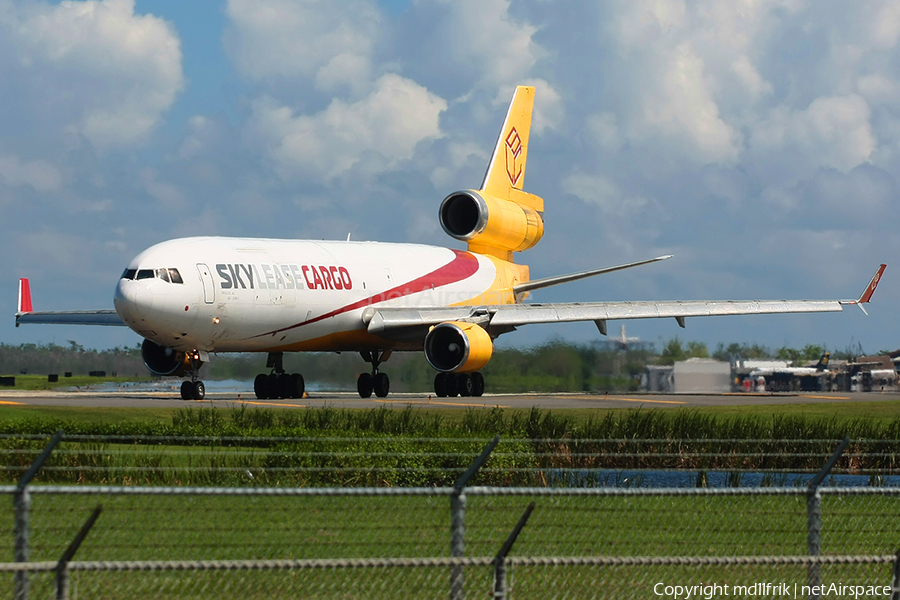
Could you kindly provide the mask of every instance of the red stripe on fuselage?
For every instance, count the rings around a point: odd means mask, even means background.
[[[384,292],[353,303],[300,323],[276,330],[254,336],[259,337],[281,333],[302,326],[314,323],[327,318],[367,306],[394,299],[399,298],[461,281],[475,274],[478,270],[478,261],[476,257],[469,253],[456,250],[451,250],[456,255],[452,261],[430,273],[404,284],[399,285]]]

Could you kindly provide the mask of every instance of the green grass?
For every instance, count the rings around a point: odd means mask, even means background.
[[[98,385],[106,383],[115,383],[122,384],[148,381],[152,381],[151,377],[140,378],[130,377],[94,377],[79,375],[67,378],[60,374],[58,382],[49,382],[47,375],[15,375],[15,387],[0,387],[0,391],[5,390],[50,390],[64,388],[83,387]]]
[[[103,513],[77,555],[77,560],[185,560],[449,557],[449,499],[445,497],[311,497],[57,496],[33,494],[31,559],[56,560],[96,504],[103,504]],[[513,548],[512,556],[690,556],[805,555],[806,551],[806,506],[804,496],[730,497],[496,497],[468,496],[466,518],[466,556],[494,556],[529,501],[537,503],[535,511]],[[373,597],[394,598],[398,589],[418,590],[413,597],[447,597],[447,569],[332,569],[315,571],[223,573],[75,573],[81,596],[124,598],[154,595],[153,591],[172,584],[186,596],[205,598],[285,596],[301,590],[314,597]],[[717,583],[806,582],[805,567],[517,567],[514,571],[515,598],[549,598],[548,590],[568,593],[567,597],[647,598],[657,581],[693,583],[697,574]],[[899,498],[849,496],[823,499],[822,554],[893,554],[896,550],[895,522]],[[823,566],[824,582],[862,583],[872,578],[890,583],[890,565],[878,566]],[[0,503],[0,555],[12,556],[12,502]],[[466,583],[472,597],[486,597],[491,575],[472,568]]]
[[[775,417],[795,417],[808,420],[829,421],[839,425],[861,423],[867,426],[884,426],[900,420],[900,400],[773,405],[743,404],[703,407],[655,409],[651,407],[641,407],[642,412],[668,412],[672,419],[687,414],[705,418],[751,420],[755,419],[770,420]],[[139,422],[169,424],[175,415],[182,412],[184,408],[141,408],[137,407],[91,408],[56,406],[20,406],[0,404],[0,423],[15,421],[66,421],[76,428],[85,423],[104,423]],[[505,421],[517,413],[521,414],[529,412],[487,408],[466,410],[433,408],[416,408],[413,413],[419,422],[439,422],[450,428],[474,420],[490,426],[491,413],[498,410]],[[636,412],[634,408],[612,409],[557,409],[551,408],[540,412],[557,420],[564,420],[573,428],[603,419],[608,415],[615,417]],[[236,411],[251,412],[257,420],[276,421],[293,413],[322,411],[322,406],[303,409],[261,409],[242,407],[238,401],[226,408],[214,408],[228,421]],[[364,414],[385,411],[397,416],[407,410],[405,406],[395,404],[396,408],[370,409],[329,409],[332,414]],[[195,413],[212,409],[196,408]],[[735,400],[747,401],[742,397]]]
[[[260,435],[359,436],[356,446],[322,440],[262,443],[252,441],[198,446],[63,441],[61,448],[76,451],[52,456],[50,466],[69,466],[64,482],[93,482],[96,472],[79,468],[111,463],[112,469],[101,474],[106,483],[141,485],[164,482],[174,485],[322,485],[321,481],[302,480],[305,466],[385,464],[350,454],[403,453],[403,465],[443,465],[445,473],[433,481],[405,480],[397,473],[375,481],[367,474],[323,483],[330,485],[448,485],[494,432],[507,437],[567,438],[565,443],[519,447],[553,453],[549,468],[603,456],[603,449],[578,439],[653,437],[666,440],[653,450],[678,452],[681,437],[694,437],[701,449],[717,448],[724,461],[729,450],[703,438],[824,438],[822,452],[844,435],[888,440],[897,446],[898,410],[889,402],[788,406],[719,407],[687,410],[542,411],[378,409],[374,410],[312,409],[285,411],[262,409],[0,409],[0,431],[8,432],[135,433],[256,436]],[[449,556],[449,499],[445,497],[392,497],[56,496],[32,494],[32,560],[56,560],[95,506],[102,503],[104,512],[75,559],[80,560],[171,560],[405,557]],[[807,549],[805,496],[675,497],[480,497],[467,497],[466,555],[493,556],[528,503],[535,500],[536,510],[512,551],[514,556],[803,555]],[[315,598],[447,598],[449,569],[381,568],[290,571],[75,573],[72,578],[78,597]],[[549,590],[571,598],[648,598],[656,582],[752,584],[758,581],[806,583],[806,568],[785,566],[532,567],[519,566],[512,572],[515,598],[546,598]],[[894,554],[897,543],[895,522],[900,498],[877,496],[824,497],[821,546],[824,554]],[[822,566],[823,582],[889,584],[891,566]],[[0,501],[0,556],[12,557],[12,501]],[[467,569],[467,597],[488,597],[491,584],[490,568]],[[411,443],[410,438],[423,435],[484,439],[433,445]],[[33,597],[52,597],[52,576],[33,577]],[[440,463],[421,454],[449,448],[459,453],[459,464]],[[242,473],[267,466],[287,469],[275,475],[249,480]],[[334,450],[331,459],[318,463],[298,452]],[[11,588],[12,576],[0,573],[0,589]],[[594,456],[571,461],[567,457],[577,450]],[[538,465],[542,459],[523,457],[524,464]],[[36,454],[44,444],[40,439],[30,445]],[[118,451],[141,449],[127,459]],[[615,445],[608,458],[617,461]]]

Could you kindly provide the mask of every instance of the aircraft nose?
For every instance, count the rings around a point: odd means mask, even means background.
[[[153,301],[152,292],[147,285],[137,281],[120,279],[117,285],[114,297],[114,305],[116,310],[120,317],[127,323],[138,321],[152,308]]]

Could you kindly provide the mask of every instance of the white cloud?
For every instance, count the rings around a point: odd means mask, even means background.
[[[605,111],[600,113],[588,116],[586,120],[586,127],[592,141],[601,148],[607,150],[616,150],[620,144],[620,135],[617,115],[612,112]]]
[[[446,17],[434,24],[439,38],[445,41],[444,49],[457,64],[470,66],[479,72],[478,86],[494,89],[497,85],[521,83],[529,74],[536,61],[546,54],[544,49],[532,40],[537,28],[530,24],[518,21],[510,15],[510,0],[435,0],[439,4],[447,9]]]
[[[773,93],[773,88],[771,84],[763,79],[755,66],[746,55],[740,55],[732,64],[732,68],[742,82],[753,99],[757,99],[764,95],[769,95]]]
[[[641,213],[651,203],[645,198],[634,195],[629,195],[618,187],[615,183],[603,176],[588,174],[576,169],[566,175],[561,182],[562,191],[575,196],[587,204],[597,206],[602,214],[626,218],[635,216]]]
[[[448,107],[445,101],[414,82],[394,74],[379,77],[371,94],[352,104],[336,99],[323,111],[314,115],[295,115],[292,110],[270,99],[261,99],[254,103],[250,128],[251,134],[263,143],[282,178],[289,179],[299,176],[330,180],[347,171],[366,157],[369,171],[383,171],[412,156],[417,144],[424,140],[442,137],[438,115]]]
[[[866,3],[867,12],[870,16],[864,36],[872,41],[879,50],[886,50],[895,46],[900,38],[900,4],[891,0],[886,1]]]
[[[820,97],[813,101],[804,111],[790,111],[783,107],[775,108],[767,118],[756,125],[750,140],[751,150],[764,165],[774,160],[791,165],[797,172],[793,174],[799,177],[821,166],[831,167],[846,171],[868,160],[877,147],[870,122],[870,108],[860,95],[852,94],[847,96]]]
[[[224,35],[224,46],[242,73],[252,80],[300,77],[313,78],[318,88],[327,91],[346,86],[357,91],[371,81],[372,54],[382,28],[382,17],[374,3],[364,0],[350,0],[343,2],[332,2],[325,0],[229,0],[226,9],[231,25]]]
[[[739,133],[723,121],[704,75],[704,61],[687,41],[678,46],[670,56],[658,88],[644,100],[641,118],[634,125],[633,133],[638,137],[646,138],[660,134],[682,139],[692,145],[696,158],[703,162],[731,162],[737,159],[741,141]]]
[[[491,156],[488,149],[472,142],[449,142],[447,150],[447,159],[432,170],[430,180],[436,189],[441,190],[449,188],[456,180],[459,171],[470,159],[486,166]],[[476,185],[474,183],[468,187]]]
[[[90,0],[82,2],[64,2],[54,5],[7,0],[0,4],[4,16],[0,21],[0,37],[7,36],[14,55],[0,58],[0,73],[6,80],[5,85],[16,85],[26,96],[20,99],[22,110],[34,112],[29,117],[47,122],[61,130],[84,136],[99,149],[126,146],[145,140],[184,86],[179,37],[168,23],[151,15],[135,15],[133,0]]]
[[[28,186],[39,192],[47,192],[58,191],[62,186],[62,175],[56,166],[42,159],[24,162],[14,155],[6,154],[0,154],[0,182],[10,187]]]
[[[145,191],[158,202],[168,209],[177,210],[181,210],[188,204],[187,197],[182,191],[175,186],[169,183],[163,182],[158,179],[159,173],[154,169],[150,168],[146,168],[141,171],[140,176],[141,183]]]
[[[894,106],[900,103],[900,82],[895,78],[890,78],[883,74],[878,73],[861,76],[857,79],[857,91],[861,95],[871,104],[884,104]]]

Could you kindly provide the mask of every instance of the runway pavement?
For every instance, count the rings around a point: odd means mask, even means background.
[[[362,399],[354,392],[313,392],[303,399],[258,400],[252,393],[208,393],[204,401],[182,401],[177,391],[124,390],[111,391],[84,390],[80,391],[0,391],[0,414],[3,406],[60,406],[98,408],[107,407],[140,407],[175,408],[210,405],[222,407],[246,405],[273,408],[302,408],[327,406],[343,408],[371,408],[380,406],[454,409],[499,407],[514,409],[529,409],[536,406],[545,409],[579,409],[707,407],[707,406],[808,404],[837,402],[863,402],[900,400],[900,392],[876,393],[726,394],[652,394],[630,393],[592,394],[572,393],[522,394],[487,394],[479,398],[440,398],[419,393],[396,393],[384,399],[376,398]]]

